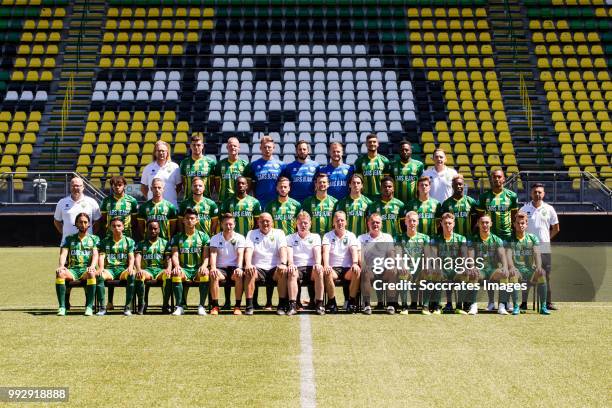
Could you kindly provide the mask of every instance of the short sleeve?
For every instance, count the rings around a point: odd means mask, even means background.
[[[217,218],[219,214],[219,209],[216,203],[212,202],[214,203],[211,203],[211,218]]]
[[[54,219],[59,222],[62,222],[62,213],[61,208],[62,200],[60,200],[56,206],[54,214]]]
[[[559,222],[557,214],[555,209],[551,206],[549,206],[550,211],[549,224],[551,226],[559,224]]]
[[[253,232],[253,230],[252,230],[247,233],[247,234],[245,242],[245,248],[249,248],[254,249],[253,236],[252,238]]]
[[[322,245],[330,245],[330,240],[327,233],[323,237],[322,241]]]
[[[135,249],[135,241],[133,239],[129,238],[128,239],[128,252],[130,253],[134,253]]]
[[[102,217],[98,203],[93,199],[91,199],[93,209],[92,210],[92,215],[93,221],[97,221],[98,220]]]
[[[257,199],[256,202],[254,206],[253,213],[254,216],[259,216],[262,212],[261,203]]]
[[[286,247],[287,247],[287,241],[286,236],[282,230],[277,230],[277,233],[276,233],[279,244],[278,245],[279,248]]]
[[[239,235],[238,236],[236,240],[236,247],[237,249],[246,247],[246,241],[244,237],[245,236]]]

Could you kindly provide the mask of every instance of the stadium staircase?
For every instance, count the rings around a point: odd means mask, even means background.
[[[34,163],[38,170],[74,171],[76,158],[80,149],[83,135],[83,125],[86,121],[90,106],[92,83],[95,73],[99,47],[103,33],[103,19],[105,15],[106,2],[102,0],[75,0],[66,17],[67,31],[67,36],[64,41],[65,47],[62,54],[63,61],[56,77],[58,78],[55,100],[48,105],[45,117],[49,118],[46,130],[40,139],[39,152],[37,159]]]

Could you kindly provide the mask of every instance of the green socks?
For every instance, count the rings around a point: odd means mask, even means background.
[[[97,276],[96,279],[96,296],[98,300],[100,307],[104,308],[106,307],[105,298],[105,291],[104,278],[101,276]]]
[[[201,306],[205,306],[209,288],[209,283],[207,282],[200,281],[199,284],[199,290],[200,298],[199,305]]]
[[[135,286],[135,276],[133,275],[128,275],[127,277],[126,294],[126,299],[125,306],[127,307],[131,305],[134,296]]]
[[[163,285],[162,289],[163,301],[163,306],[168,306],[169,304],[170,298],[172,294],[171,286],[170,277],[164,277]]]
[[[547,303],[547,283],[542,283],[537,285],[537,290],[538,296],[540,300],[540,305],[546,305]]]
[[[182,279],[179,277],[172,277],[172,282],[173,292],[175,299],[175,305],[178,306],[182,306],[183,302],[183,290]]]
[[[65,279],[63,278],[56,278],[56,294],[58,299],[59,307],[61,308],[65,308],[65,298],[66,290]]]
[[[85,290],[86,300],[86,307],[91,308],[93,308],[95,296],[96,286],[96,278],[88,278],[86,284]]]
[[[139,279],[135,281],[135,290],[138,302],[140,305],[144,304],[145,284],[145,282]]]

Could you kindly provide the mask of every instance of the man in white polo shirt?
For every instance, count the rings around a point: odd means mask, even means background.
[[[211,315],[218,315],[219,311],[218,297],[219,295],[219,283],[224,281],[227,286],[230,280],[235,281],[235,292],[236,300],[233,315],[241,315],[241,303],[244,284],[251,278],[245,274],[242,268],[243,261],[246,244],[246,240],[244,236],[234,231],[235,225],[235,219],[232,213],[225,213],[221,217],[222,232],[213,236],[210,242],[210,277]]]
[[[527,232],[536,235],[541,243],[539,247],[541,255],[542,267],[546,272],[547,290],[547,310],[557,310],[551,299],[551,291],[550,278],[552,266],[551,251],[551,247],[550,242],[560,231],[559,223],[556,211],[553,207],[543,201],[545,194],[544,185],[541,183],[535,183],[531,189],[531,195],[532,201],[524,205],[519,211],[528,213],[528,225]],[[524,291],[521,307],[522,311],[527,309],[527,302],[528,292]]]
[[[61,245],[63,245],[67,236],[78,233],[75,223],[75,217],[80,213],[84,213],[88,214],[91,220],[88,231],[89,234],[96,232],[92,227],[94,223],[97,231],[97,226],[96,222],[102,217],[98,203],[91,197],[85,196],[84,191],[84,183],[82,179],[78,177],[74,177],[70,182],[70,195],[61,199],[57,204],[54,215],[54,225],[57,231],[62,234]]]
[[[382,216],[378,213],[372,213],[368,219],[368,233],[363,234],[358,237],[360,245],[362,265],[361,288],[364,306],[363,314],[371,315],[372,311],[370,300],[373,279],[389,281],[390,276],[389,271],[382,276],[374,273],[372,266],[375,258],[393,257],[393,253],[394,238],[389,234],[382,232]],[[391,314],[395,313],[394,299],[388,299],[387,313]],[[377,302],[381,307],[383,304],[383,290],[377,290]]]
[[[357,302],[356,298],[359,290],[360,282],[359,251],[359,242],[356,237],[352,232],[346,230],[346,213],[342,211],[338,211],[334,214],[333,221],[334,229],[324,235],[322,242],[322,254],[324,273],[324,281],[325,287],[328,297],[327,309],[332,313],[337,313],[337,303],[335,297],[335,281],[339,279],[342,280],[345,297],[348,291],[348,299],[347,312],[352,313],[357,313]]]
[[[297,232],[292,234],[287,237],[287,243],[289,270],[288,278],[289,294],[289,308],[288,315],[292,315],[297,313],[297,302],[298,286],[302,281],[313,282],[315,290],[315,309],[318,315],[325,315],[325,309],[323,305],[323,269],[321,261],[321,239],[319,235],[310,232],[311,224],[311,217],[307,212],[301,211],[297,216]]]
[[[444,151],[438,148],[433,151],[433,155],[434,167],[430,167],[421,175],[429,177],[431,181],[430,196],[431,197],[442,203],[453,194],[452,185],[452,180],[458,173],[452,168],[446,166],[447,159]]]
[[[273,220],[271,214],[263,212],[258,219],[258,224],[259,228],[248,232],[246,239],[245,262],[245,272],[256,275],[256,280],[268,287],[274,288],[274,282],[278,282],[279,304],[277,310],[277,314],[282,315],[286,314],[286,309],[288,305],[287,292],[287,248],[286,237],[282,230],[273,228]],[[253,306],[252,299],[254,287],[252,289],[250,284],[247,293],[247,305],[245,314],[249,315],[253,315]]]

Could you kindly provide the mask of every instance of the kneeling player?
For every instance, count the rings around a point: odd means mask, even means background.
[[[170,296],[170,284],[166,281],[170,279],[171,271],[168,261],[167,240],[159,237],[160,229],[159,221],[154,220],[147,221],[147,238],[138,244],[135,251],[135,265],[136,273],[135,290],[139,305],[137,311],[138,315],[144,314],[146,306],[144,302],[145,282],[151,280],[157,280],[162,282],[162,291],[163,297],[162,312],[169,313],[168,304]]]
[[[323,306],[323,268],[321,262],[321,239],[319,235],[310,232],[311,224],[311,217],[307,212],[301,211],[297,216],[297,232],[287,237],[288,263],[289,263],[288,282],[289,308],[288,315],[293,315],[297,313],[297,300],[298,286],[303,280],[314,283],[315,295],[315,304],[317,315],[322,315],[326,312]]]
[[[105,303],[105,291],[104,280],[126,280],[126,300],[124,308],[124,315],[131,316],[131,305],[134,294],[135,282],[134,255],[135,243],[133,239],[123,235],[124,227],[124,222],[122,218],[117,217],[112,219],[110,224],[113,235],[108,236],[101,241],[99,249],[99,270],[97,278],[97,296],[102,309],[96,314],[101,316],[106,314]]]
[[[333,221],[334,229],[323,236],[322,243],[322,256],[324,272],[324,281],[325,287],[328,297],[327,309],[332,313],[336,313],[338,309],[335,294],[335,281],[339,279],[348,290],[348,295],[347,312],[352,313],[357,313],[357,297],[360,285],[360,276],[361,270],[359,266],[359,242],[356,237],[352,232],[346,230],[346,214],[342,211],[338,211],[334,214]]]
[[[444,282],[451,284],[455,282],[467,281],[467,272],[456,273],[457,260],[467,258],[467,241],[464,236],[454,232],[455,222],[455,216],[451,213],[444,213],[441,218],[442,233],[434,238],[434,250],[437,255],[442,261],[442,278]],[[468,314],[463,308],[463,303],[465,300],[465,294],[463,290],[457,290],[457,302],[455,310],[455,314]],[[446,304],[444,308],[444,313],[452,313],[452,295],[453,289],[446,290]],[[434,298],[434,302],[439,305],[441,298],[441,291],[436,291]],[[453,260],[452,264],[447,265],[447,259]],[[463,268],[463,261],[460,266]]]
[[[514,226],[514,233],[510,240],[507,250],[509,270],[510,272],[510,282],[515,283],[519,281],[527,284],[528,286],[537,285],[537,295],[540,300],[540,308],[539,313],[545,315],[549,315],[550,313],[546,305],[547,286],[546,273],[542,266],[540,253],[538,248],[539,240],[534,234],[527,233],[528,221],[528,214],[519,211],[515,217]],[[520,306],[518,302],[518,290],[512,291],[513,307],[512,315],[516,315],[520,314]]]
[[[287,290],[287,248],[286,237],[282,230],[272,228],[273,222],[271,214],[264,212],[258,217],[258,224],[259,228],[249,231],[246,238],[245,263],[245,270],[251,279],[254,275],[259,282],[273,288],[274,282],[277,282],[279,297],[279,303],[277,309],[277,314],[282,315],[286,314],[288,305]],[[246,315],[253,315],[252,299],[249,305],[249,296],[252,296],[251,290],[249,282],[249,289],[247,295],[247,302]]]
[[[507,258],[504,248],[504,242],[497,236],[491,232],[492,221],[489,215],[483,215],[477,222],[478,231],[468,244],[473,253],[470,257],[476,260],[482,258],[482,268],[479,268],[479,274],[478,279],[482,281],[486,280],[488,285],[491,282],[507,282],[508,276]],[[499,297],[499,304],[498,313],[502,315],[508,315],[505,305],[507,300],[507,292],[504,290],[500,290]],[[472,302],[468,314],[473,315],[478,313],[476,298],[477,290],[472,290]],[[487,311],[494,311],[494,290],[486,288],[489,302],[487,307]]]
[[[172,283],[176,306],[173,315],[178,316],[184,314],[184,308],[187,303],[186,296],[183,292],[183,281],[189,281],[198,282],[200,298],[198,309],[198,315],[202,316],[206,315],[205,306],[209,283],[208,254],[209,237],[206,233],[196,230],[196,225],[198,222],[198,215],[191,207],[184,210],[183,219],[184,231],[176,234],[172,239],[170,245],[172,253],[171,257],[172,267]]]
[[[59,306],[57,316],[64,316],[66,312],[65,300],[66,294],[66,281],[79,280],[86,280],[85,295],[86,293],[86,304],[85,315],[90,317],[93,313],[93,305],[95,296],[96,280],[96,266],[98,262],[98,252],[99,238],[94,235],[88,234],[88,230],[90,222],[90,216],[86,213],[79,213],[74,220],[79,233],[68,236],[62,245],[57,269],[56,270],[56,290]],[[68,263],[66,267],[66,260]]]
[[[211,285],[210,289],[211,301],[211,315],[218,315],[219,311],[218,299],[220,282],[225,282],[227,286],[229,279],[235,282],[235,294],[236,300],[233,315],[242,315],[241,308],[240,310],[244,281],[246,276],[242,268],[245,247],[246,241],[244,236],[234,231],[235,225],[235,217],[230,213],[226,213],[221,216],[221,223],[222,231],[211,238],[210,245],[210,273]],[[229,302],[228,298],[225,303]]]

